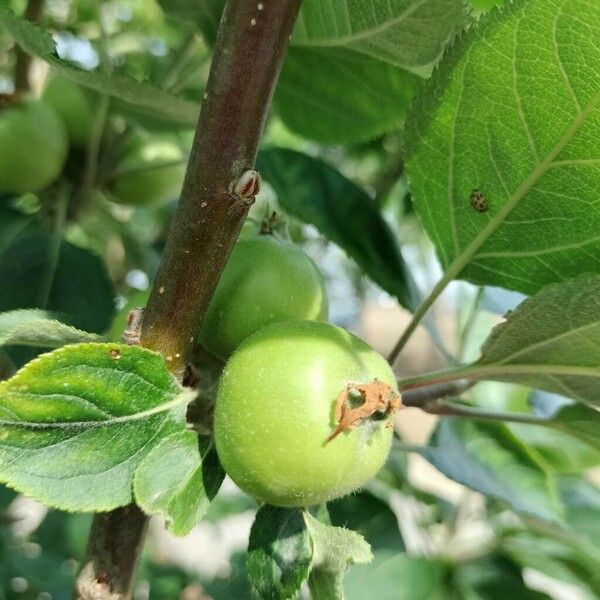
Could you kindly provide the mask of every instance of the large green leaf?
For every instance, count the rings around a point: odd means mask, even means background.
[[[53,349],[64,345],[82,342],[88,342],[101,341],[100,336],[80,330],[60,322],[55,315],[46,311],[34,309],[25,309],[0,313],[0,345],[22,345]]]
[[[427,447],[420,449],[420,453],[439,470],[450,478],[486,495],[506,502],[516,511],[551,521],[558,521],[561,517],[561,510],[554,481],[536,456],[509,431],[505,425],[497,423],[484,423],[452,418],[442,420],[438,425]]]
[[[287,213],[307,223],[313,224],[329,239],[341,246],[361,267],[370,278],[388,292],[396,297],[402,305],[409,308],[413,305],[411,284],[395,236],[366,192],[324,162],[293,150],[272,148],[261,151],[259,156],[258,167],[262,175],[275,189],[279,203]]]
[[[55,69],[80,85],[115,98],[139,112],[165,120],[177,125],[194,126],[198,118],[199,105],[183,100],[147,83],[141,82],[124,75],[85,71],[59,58],[52,38],[48,32],[33,24],[15,17],[8,9],[0,9],[0,22],[26,52],[43,59]]]
[[[263,505],[258,512],[250,534],[246,567],[249,578],[262,600],[281,600],[295,597],[303,583],[308,578],[313,553],[307,528],[300,509],[292,509]]]
[[[448,279],[459,277],[481,284],[502,286],[530,294],[538,291],[541,286],[585,272],[600,271],[600,211],[596,210],[600,177],[597,136],[600,125],[600,44],[600,3],[594,0],[518,0],[484,15],[447,54],[413,106],[406,128],[406,162],[414,205],[425,227],[434,242]],[[477,189],[487,198],[480,213],[471,205],[470,196]]]
[[[332,0],[324,4],[321,0],[304,0],[292,38],[293,47],[327,50],[334,48],[353,51],[425,76],[439,57],[444,46],[464,25],[467,19],[465,4],[460,0],[376,0],[366,3],[362,0]]]
[[[191,394],[183,391],[169,372],[160,356],[146,349],[118,344],[79,344],[64,347],[41,356],[28,364],[10,379],[0,384],[0,481],[50,506],[73,511],[107,510],[131,502],[133,471],[147,453],[165,436],[184,428],[186,404]]]
[[[495,327],[482,349],[482,356],[475,369],[481,377],[486,372],[488,378],[519,383],[565,395],[582,402],[600,405],[600,307],[600,275],[585,274],[562,283],[548,285],[537,294],[521,303],[513,312],[508,313],[506,321]],[[571,414],[575,418],[573,411],[566,410],[563,418],[564,422]]]
[[[150,451],[137,468],[134,478],[134,491],[136,501],[147,514],[159,513],[167,519],[169,528],[174,535],[186,535],[204,517],[224,478],[224,472],[220,465],[213,445],[203,443],[194,431],[180,431],[164,439]]]
[[[336,527],[325,524],[314,518],[308,511],[304,511],[304,520],[312,541],[313,557],[309,582],[311,594],[314,600],[343,600],[343,578],[349,565],[370,563],[373,559],[370,545],[356,532],[340,527]]]
[[[419,77],[395,66],[354,51],[331,48],[324,52],[317,49],[291,47],[280,77],[274,100],[276,110],[287,126],[302,135],[326,144],[353,143],[366,141],[402,125],[410,102],[421,81]]]

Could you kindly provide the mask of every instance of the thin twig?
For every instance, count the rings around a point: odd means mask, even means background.
[[[252,200],[231,194],[232,186],[245,172],[253,167],[266,116],[301,0],[283,0],[261,3],[245,0],[228,0],[217,38],[213,61],[180,201],[171,226],[163,257],[145,313],[141,337],[142,344],[163,354],[171,371],[182,379],[193,348],[193,343],[221,273],[236,240]],[[128,600],[147,521],[136,507],[131,506],[95,517],[90,537],[85,565],[78,578],[76,600]]]
[[[472,419],[510,422],[541,425],[549,426],[552,420],[546,417],[542,417],[534,414],[485,410],[452,402],[447,402],[436,400],[420,406],[424,411],[434,415],[457,417],[464,417]]]
[[[30,72],[32,57],[19,46],[16,47],[16,61],[14,75],[15,92],[24,93],[29,91],[31,87]],[[33,23],[39,22],[42,16],[44,4],[44,0],[28,0],[24,15],[25,19]]]
[[[443,398],[452,397],[457,397],[475,385],[476,381],[462,380],[453,381],[438,383],[410,389],[402,393],[402,405],[409,407],[418,407],[422,408],[432,402]]]
[[[466,348],[474,327],[485,291],[484,287],[480,286],[478,288],[473,302],[460,333],[458,345],[458,352],[457,359],[459,363],[463,361]]]

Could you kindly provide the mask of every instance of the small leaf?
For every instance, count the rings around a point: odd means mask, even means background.
[[[554,481],[537,458],[502,424],[477,422],[460,419],[445,419],[440,421],[427,447],[418,450],[422,455],[447,477],[483,494],[502,500],[510,505],[514,510],[550,521],[559,521],[562,516]]]
[[[53,349],[64,345],[85,342],[94,342],[101,341],[100,336],[80,330],[65,324],[56,319],[56,316],[49,312],[35,309],[26,309],[0,313],[0,345],[22,345]]]
[[[0,22],[26,52],[45,60],[55,69],[80,85],[115,98],[145,114],[167,120],[175,124],[193,127],[197,121],[199,106],[194,103],[183,100],[147,83],[140,82],[128,76],[117,74],[108,74],[97,71],[93,72],[83,70],[58,57],[53,40],[47,31],[27,21],[19,19],[7,9],[0,9]]]
[[[522,384],[568,396],[580,402],[600,405],[600,290],[600,274],[585,274],[564,282],[546,286],[537,294],[521,303],[515,311],[508,314],[506,321],[495,327],[482,349],[482,357],[475,367],[475,376]],[[563,418],[568,418],[569,410]]]
[[[118,344],[79,344],[67,346],[33,360],[10,379],[0,383],[0,481],[48,505],[71,511],[107,510],[132,502],[132,475],[143,457],[164,437],[183,428],[185,421],[185,404],[192,398],[177,383],[167,369],[161,356],[146,349]]]
[[[285,600],[296,597],[303,583],[308,577],[313,553],[307,528],[300,509],[292,509],[263,505],[257,513],[250,535],[246,568],[252,584],[263,600]]]
[[[186,535],[204,517],[224,478],[224,472],[221,467],[212,444],[207,445],[194,431],[181,431],[164,439],[151,450],[141,462],[136,470],[134,478],[134,492],[136,501],[147,514],[161,513],[168,521],[168,527],[174,535]]]
[[[406,167],[415,209],[436,247],[440,259],[449,277],[459,277],[481,285],[501,286],[529,294],[536,293],[543,285],[600,269],[600,212],[597,208],[600,174],[597,139],[600,114],[600,55],[600,3],[583,0],[529,0],[525,2],[511,2],[482,16],[452,47],[416,99],[406,120]],[[471,195],[477,191],[486,199],[480,213],[471,204]]]
[[[303,516],[313,545],[313,558],[309,582],[311,593],[314,600],[343,600],[343,578],[347,568],[351,564],[363,564],[371,562],[373,558],[370,545],[357,533],[350,530],[321,523],[305,510]]]
[[[262,175],[275,189],[280,204],[287,213],[307,223],[315,225],[323,235],[343,248],[364,270],[368,276],[385,290],[396,297],[403,306],[410,308],[413,304],[413,290],[404,262],[394,235],[366,192],[324,162],[292,150],[273,148],[262,151],[259,156],[258,167]]]

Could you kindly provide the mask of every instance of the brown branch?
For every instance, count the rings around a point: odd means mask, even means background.
[[[133,578],[142,546],[148,522],[147,516],[134,504],[105,513],[99,513],[94,516],[89,536],[88,546],[82,569],[77,579],[75,596],[76,600],[122,600],[131,597]]]
[[[181,196],[171,227],[162,260],[145,313],[141,336],[141,344],[162,353],[171,371],[181,379],[193,348],[193,343],[220,275],[236,240],[252,200],[239,191],[238,180],[253,167],[266,116],[301,0],[228,0],[217,37],[213,61]],[[147,521],[136,507],[128,506],[94,518],[85,563],[77,582],[76,598],[80,600],[126,600],[131,597],[131,587]]]
[[[439,399],[450,397],[455,397],[460,395],[475,385],[476,381],[464,380],[456,380],[421,386],[409,389],[405,391],[401,391],[402,404],[407,407],[418,407],[428,412],[427,407],[432,404],[436,403]]]
[[[480,420],[488,420],[547,425],[551,420],[540,416],[524,413],[490,411],[449,401],[444,401],[443,398],[457,397],[477,383],[473,380],[462,379],[421,386],[416,388],[412,388],[402,392],[402,404],[407,407],[417,407],[430,414],[441,416],[462,417]]]
[[[550,418],[528,413],[507,412],[497,411],[490,411],[456,403],[439,400],[433,400],[420,407],[427,413],[441,416],[460,417],[479,420],[487,420],[542,425],[548,425],[552,423],[552,419]]]
[[[30,70],[32,57],[20,47],[16,47],[16,60],[14,76],[15,92],[22,93],[27,92],[31,89],[30,74]],[[37,23],[41,20],[44,4],[44,0],[28,0],[24,16],[25,19],[33,23]]]

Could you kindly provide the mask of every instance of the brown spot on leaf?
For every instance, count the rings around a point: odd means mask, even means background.
[[[336,400],[335,414],[338,425],[326,441],[329,442],[346,429],[351,429],[356,427],[366,420],[372,418],[384,418],[389,416],[395,411],[402,407],[400,394],[384,383],[376,380],[368,384],[349,383],[345,389],[341,391]]]

